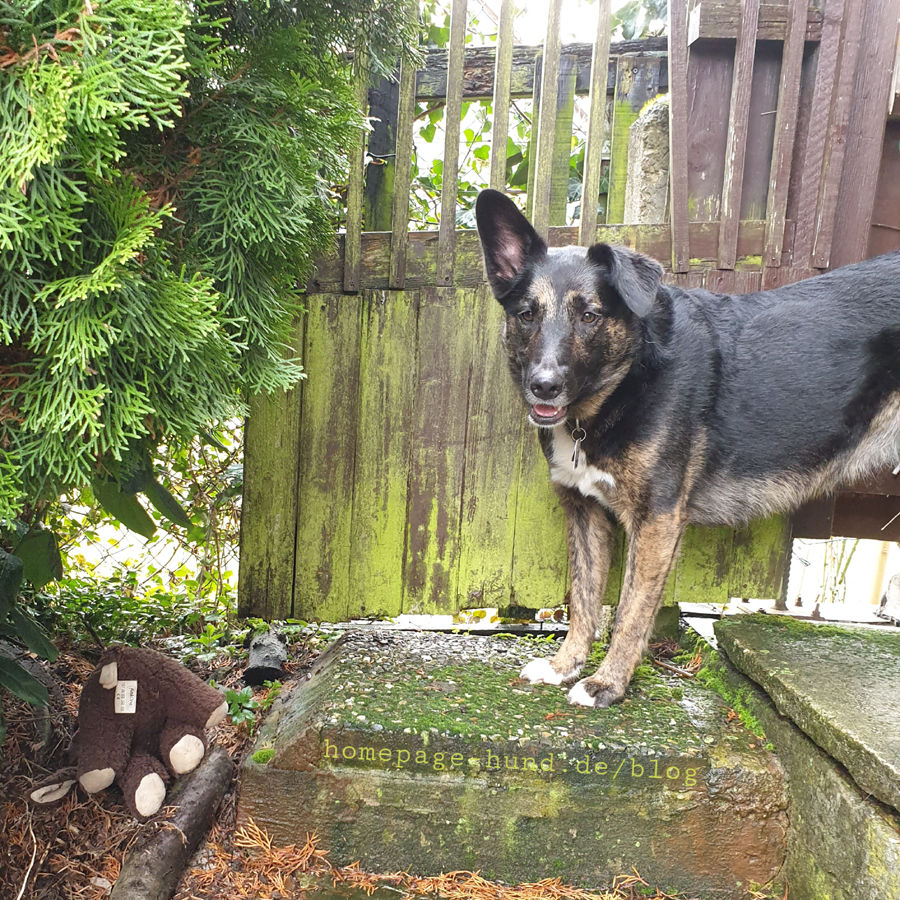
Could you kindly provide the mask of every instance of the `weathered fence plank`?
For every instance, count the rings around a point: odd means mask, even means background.
[[[797,224],[792,253],[793,265],[810,266],[814,236],[816,231],[818,200],[824,174],[824,166],[837,79],[841,45],[841,34],[845,0],[826,0],[821,42],[816,54],[816,76],[811,103],[811,109],[803,156],[803,165],[798,193],[797,212],[793,217]]]
[[[510,94],[514,43],[514,30],[515,8],[513,0],[501,0],[501,6],[498,27],[497,44],[493,91],[493,117],[491,139],[489,187],[495,190],[503,190],[506,185],[506,171],[509,117],[511,102]]]
[[[533,192],[529,196],[529,208],[533,226],[541,237],[546,238],[549,226],[558,223],[550,221],[552,180],[558,109],[561,44],[559,36],[562,0],[550,0],[542,62],[539,97],[536,93],[535,105],[537,128],[533,167],[534,171]]]
[[[762,598],[771,596],[772,585],[783,582],[785,568],[790,562],[789,542],[790,538],[790,521],[788,516],[779,515],[755,521],[734,531],[733,552],[729,597]]]
[[[492,47],[466,48],[463,78],[463,96],[465,100],[489,100],[493,97],[496,60],[496,48]],[[427,49],[424,54],[424,67],[417,72],[416,98],[420,100],[442,99],[447,95],[447,49]],[[531,98],[535,89],[535,58],[542,52],[542,46],[520,46],[513,47],[510,89],[512,98]],[[666,54],[668,38],[658,37],[630,41],[614,42],[610,45],[608,65],[608,83],[611,87],[615,80],[616,57],[625,54]],[[581,95],[589,93],[592,76],[592,61],[593,45],[589,43],[564,44],[560,52],[577,57],[578,67],[575,93]],[[660,86],[664,91],[668,85],[666,57],[662,55]]]
[[[562,602],[565,594],[568,574],[565,517],[552,488],[546,462],[533,429],[529,426],[523,433],[520,469],[516,502],[516,529],[512,575],[513,598],[516,604],[536,608],[556,605]]]
[[[669,225],[613,225],[597,226],[595,240],[632,247],[667,264],[670,260],[671,230]],[[411,232],[408,237],[406,289],[426,287],[435,283],[437,260],[438,236],[433,232]],[[386,289],[389,285],[391,235],[387,233],[364,233],[362,239],[362,257],[361,278],[366,289]],[[484,283],[480,245],[476,234],[473,230],[457,231],[456,248],[457,265],[454,280],[455,286],[476,286]],[[714,265],[717,255],[719,223],[688,223],[693,258],[698,266]],[[759,267],[763,246],[764,221],[741,221],[739,230],[737,267]],[[343,244],[339,238],[337,254],[321,262],[307,289],[313,292],[341,291]],[[577,226],[550,227],[548,242],[550,246],[563,246],[577,242]]]
[[[452,0],[451,8],[450,41],[447,100],[445,112],[445,133],[441,187],[437,280],[438,285],[452,285],[456,259],[456,215],[462,97],[462,73],[464,58],[467,0]]]
[[[392,229],[389,280],[389,288],[401,289],[405,286],[412,161],[412,147],[415,103],[414,92],[415,72],[409,65],[402,65],[399,85],[396,154],[391,222]]]
[[[741,0],[700,0],[690,12],[688,26],[689,44],[704,39],[725,39],[734,38],[740,28],[741,14]],[[788,5],[784,2],[761,4],[755,35],[757,40],[784,41],[788,30]],[[821,38],[823,17],[821,8],[816,4],[804,5],[805,17],[804,38],[808,41],[817,41]]]
[[[611,154],[609,174],[609,188],[607,206],[607,224],[623,223],[624,218],[628,157],[629,129],[637,119],[646,103],[659,94],[659,80],[660,60],[655,57],[620,56],[617,65],[613,114],[611,129]]]
[[[690,221],[715,221],[720,219],[729,122],[729,112],[734,64],[734,49],[725,42],[718,41],[691,49],[688,70],[688,119],[687,130],[688,213]]]
[[[602,155],[605,139],[608,57],[610,50],[611,22],[610,17],[610,0],[598,0],[598,27],[591,58],[590,110],[588,132],[586,141],[578,242],[581,246],[589,246],[594,242],[598,216],[598,202],[602,177]]]
[[[862,31],[854,85],[854,101],[850,110],[845,153],[854,164],[843,168],[836,212],[835,236],[830,265],[834,267],[865,259],[880,168],[888,102],[892,87],[891,78],[896,49],[898,19],[900,15],[900,0],[867,0],[863,14]]]
[[[353,500],[350,542],[349,609],[353,615],[398,615],[402,610],[402,583],[406,530],[409,466],[414,437],[415,414],[418,295],[411,292],[365,292],[359,356],[359,387],[357,441],[353,474]]]
[[[789,0],[788,31],[784,46],[775,129],[775,140],[766,217],[767,221],[766,244],[764,260],[767,269],[781,266],[785,223],[800,92],[800,79],[804,45],[806,0]]]
[[[305,340],[304,365],[314,376],[305,381],[299,445],[300,464],[294,574],[294,616],[342,622],[350,612],[351,527],[358,415],[358,389],[360,330],[363,303],[360,297],[329,294],[309,298]]]
[[[724,159],[725,169],[723,181],[719,243],[718,265],[720,269],[734,269],[736,257],[748,129],[759,10],[759,0],[742,0],[739,33],[736,45],[728,130]]]
[[[668,0],[668,16],[670,43],[669,62],[670,86],[670,173],[669,178],[670,190],[671,260],[672,270],[677,273],[689,272],[691,253],[689,229],[688,196],[687,130],[688,110],[687,83],[688,51],[686,27],[687,0]]]
[[[504,315],[502,308],[487,288],[472,289],[473,302],[474,360],[479,361],[469,389],[461,527],[458,597],[473,606],[503,606],[508,605],[512,589],[512,571],[516,518],[516,486],[519,479],[520,451],[525,423],[521,399],[509,375],[506,355],[501,345],[500,330]]]
[[[343,282],[343,290],[350,292],[360,291],[360,251],[365,181],[365,158],[366,134],[360,130],[355,136],[351,148],[348,152],[349,172],[346,207],[347,211]],[[368,73],[365,60],[361,60],[356,82],[357,100],[360,109],[365,110],[367,105],[368,91]]]
[[[244,445],[244,477],[240,539],[241,563],[239,571],[240,616],[254,615],[270,619],[283,619],[292,615],[293,581],[298,494],[300,423],[304,382],[300,381],[293,390],[274,395],[255,395],[250,398]],[[302,361],[305,318],[299,317],[295,323],[291,344],[294,357]]]
[[[461,500],[464,478],[468,398],[473,367],[474,331],[471,326],[475,303],[473,291],[431,287],[420,294],[418,338],[419,344],[413,431],[416,437],[412,447],[409,484],[407,549],[405,567],[403,608],[405,612],[436,611],[453,612],[456,608],[460,538]]]
[[[734,529],[727,527],[708,528],[689,526],[683,539],[681,554],[676,564],[676,581],[674,591],[674,602],[708,603],[723,603],[729,600],[729,575],[732,568]]]

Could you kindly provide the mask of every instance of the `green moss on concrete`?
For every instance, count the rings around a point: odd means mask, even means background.
[[[859,788],[842,767],[812,741],[789,719],[779,714],[774,703],[763,690],[738,671],[723,654],[716,654],[716,673],[727,694],[741,696],[752,715],[764,728],[789,776],[789,825],[787,833],[787,856],[784,871],[792,900],[883,900],[900,896],[900,817]],[[797,623],[785,625],[795,634],[810,634],[806,629],[818,630],[819,626]],[[770,622],[771,616],[756,617],[756,628],[779,627],[786,624]],[[841,629],[831,637],[843,640],[846,634]],[[736,617],[735,627],[751,617]],[[699,638],[700,647],[709,647]]]
[[[900,692],[900,633],[893,629],[853,628],[798,622],[786,616],[731,617],[715,624],[719,646],[736,667],[763,687],[782,714],[791,718],[808,736],[845,766],[859,786],[885,803],[900,811],[900,708],[896,702]]]

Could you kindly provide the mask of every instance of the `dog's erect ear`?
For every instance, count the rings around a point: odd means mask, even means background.
[[[546,245],[514,203],[502,193],[494,190],[484,190],[479,194],[476,204],[476,220],[483,251],[488,280],[497,299],[502,300],[517,281],[529,260],[543,257],[547,251]]]
[[[603,266],[608,270],[610,283],[620,295],[628,307],[639,317],[647,315],[652,308],[664,271],[661,265],[651,258],[624,247],[600,243],[590,247],[588,251],[588,259],[596,265]]]

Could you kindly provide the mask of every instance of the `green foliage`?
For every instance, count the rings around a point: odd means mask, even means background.
[[[181,579],[172,586],[166,585],[160,574],[155,575],[148,584],[140,584],[135,570],[120,569],[108,578],[96,578],[84,573],[78,577],[67,577],[28,597],[26,603],[37,621],[52,633],[65,634],[76,643],[91,643],[95,635],[105,644],[122,643],[139,646],[159,638],[174,635],[192,636],[206,627],[208,618],[221,618],[221,611],[210,608],[197,600],[188,579]]]
[[[58,652],[39,625],[19,602],[19,591],[26,572],[41,572],[47,563],[26,528],[18,544],[25,545],[29,551],[24,554],[27,560],[0,549],[0,636],[47,660],[55,660]],[[46,706],[48,702],[48,694],[45,686],[20,666],[16,660],[0,656],[0,686],[20,698],[35,705]],[[0,743],[5,730],[2,713],[0,711]]]
[[[180,0],[15,0],[0,5],[0,545],[3,549],[0,629],[37,653],[50,654],[52,647],[16,598],[22,576],[38,591],[61,574],[60,543],[73,533],[58,498],[81,501],[95,525],[101,508],[149,540],[161,523],[145,505],[204,548],[197,594],[226,581],[221,546],[229,544],[209,514],[209,490],[198,485],[189,515],[157,469],[162,459],[194,459],[193,438],[242,413],[245,393],[290,388],[303,374],[286,345],[294,318],[301,310],[299,290],[317,257],[333,244],[335,187],[346,181],[346,149],[365,125],[354,100],[352,56],[381,73],[391,70],[401,49],[410,56],[414,29],[406,8],[387,0],[258,0],[185,3]],[[122,639],[147,625],[129,600],[75,581],[36,601],[46,625],[65,622]],[[159,627],[180,627],[181,601],[151,589],[145,609],[160,614]],[[4,661],[0,683],[34,700],[40,693]]]
[[[667,26],[668,0],[629,0],[616,11],[612,17],[613,34],[618,38],[628,40],[665,34]]]
[[[301,310],[299,290],[315,258],[333,244],[335,186],[346,181],[346,149],[364,123],[355,105],[349,49],[378,73],[392,69],[398,50],[412,47],[412,25],[403,6],[382,0],[212,2],[185,4],[179,0],[19,0],[0,8],[0,518],[37,521],[49,500],[91,484],[104,507],[146,536],[152,524],[137,497],[140,492],[164,516],[185,529],[192,523],[153,473],[159,445],[182,441],[242,411],[242,393],[289,388],[303,373],[285,345],[294,318]],[[137,460],[144,482],[127,478]]]
[[[275,751],[274,748],[263,748],[253,753],[252,758],[253,762],[262,765],[267,765],[275,755]]]
[[[246,687],[239,691],[231,689],[225,692],[225,698],[228,703],[228,714],[235,726],[246,726],[248,732],[252,734],[256,720],[256,713],[260,705],[252,696],[253,692],[251,687]]]

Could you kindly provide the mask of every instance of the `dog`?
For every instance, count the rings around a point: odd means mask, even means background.
[[[643,654],[686,525],[739,525],[759,516],[790,511],[806,500],[896,463],[900,454],[900,250],[772,291],[729,296],[662,283],[663,269],[655,260],[619,245],[549,249],[514,203],[500,192],[485,189],[476,200],[476,218],[488,282],[505,311],[503,342],[512,374],[520,389],[550,468],[550,477],[566,513],[571,587],[569,632],[553,658],[532,660],[521,673],[525,680],[560,685],[578,679],[595,635],[610,562],[613,518],[623,525],[628,541],[626,570],[609,651],[598,670],[570,687],[568,701],[579,706],[606,708],[620,700]]]

